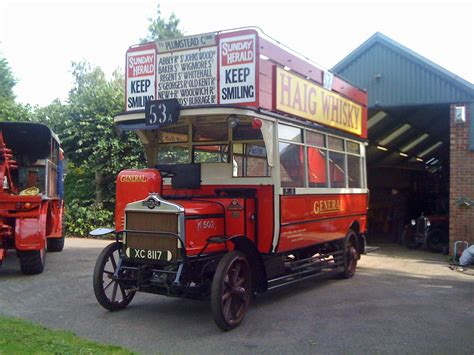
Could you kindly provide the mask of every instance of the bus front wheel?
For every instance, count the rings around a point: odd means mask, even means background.
[[[220,261],[218,265],[212,282],[211,295],[211,307],[214,320],[218,327],[227,331],[237,327],[241,322],[246,314],[251,296],[251,268],[245,255],[238,251],[231,251],[224,256]]]

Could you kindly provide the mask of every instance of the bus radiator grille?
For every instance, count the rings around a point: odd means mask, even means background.
[[[178,239],[169,235],[160,234],[159,232],[165,232],[178,233],[178,214],[168,213],[144,212],[134,212],[126,212],[126,229],[128,230],[152,232],[158,232],[152,234],[148,233],[132,232],[127,232],[126,237],[126,247],[137,249],[169,251],[172,253],[172,260],[176,260],[179,255],[178,252]]]

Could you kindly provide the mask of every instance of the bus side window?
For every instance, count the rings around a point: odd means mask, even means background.
[[[361,157],[357,156],[349,155],[347,157],[348,170],[349,188],[362,188],[363,186],[361,172]]]
[[[328,187],[327,170],[327,166],[326,162],[327,156],[327,151],[319,148],[312,147],[308,147],[307,155],[308,167],[308,179],[309,187]]]
[[[329,161],[330,179],[330,183],[332,188],[345,188],[345,156],[343,153],[333,152],[329,152]]]
[[[280,167],[280,171],[281,187],[304,187],[304,146],[300,145],[293,144],[280,142],[279,145]]]
[[[264,177],[269,176],[269,169],[267,159],[265,146],[263,142],[254,143],[233,143],[233,177]]]

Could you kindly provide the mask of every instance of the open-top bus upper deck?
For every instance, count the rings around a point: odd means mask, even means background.
[[[177,99],[181,108],[228,106],[241,106],[255,109],[259,111],[269,111],[296,118],[302,122],[315,123],[367,139],[367,93],[326,70],[321,69],[309,60],[281,45],[264,34],[259,29],[247,29],[209,33],[129,47],[126,56],[126,101],[125,112],[116,118],[129,114],[129,119],[143,119],[146,101]]]

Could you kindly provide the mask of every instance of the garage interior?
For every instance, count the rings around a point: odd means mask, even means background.
[[[404,224],[421,215],[445,215],[449,214],[450,162],[450,105],[473,101],[472,84],[457,76],[382,34],[377,32],[335,66],[332,71],[357,86],[368,92],[368,127],[367,168],[368,185],[370,192],[367,242],[400,242]]]
[[[387,241],[396,242],[400,241],[400,229],[411,220],[421,215],[447,215],[449,210],[448,200],[449,196],[449,105],[431,105],[427,106],[417,106],[369,111],[368,134],[370,143],[367,150],[367,175],[370,192],[368,241]]]

